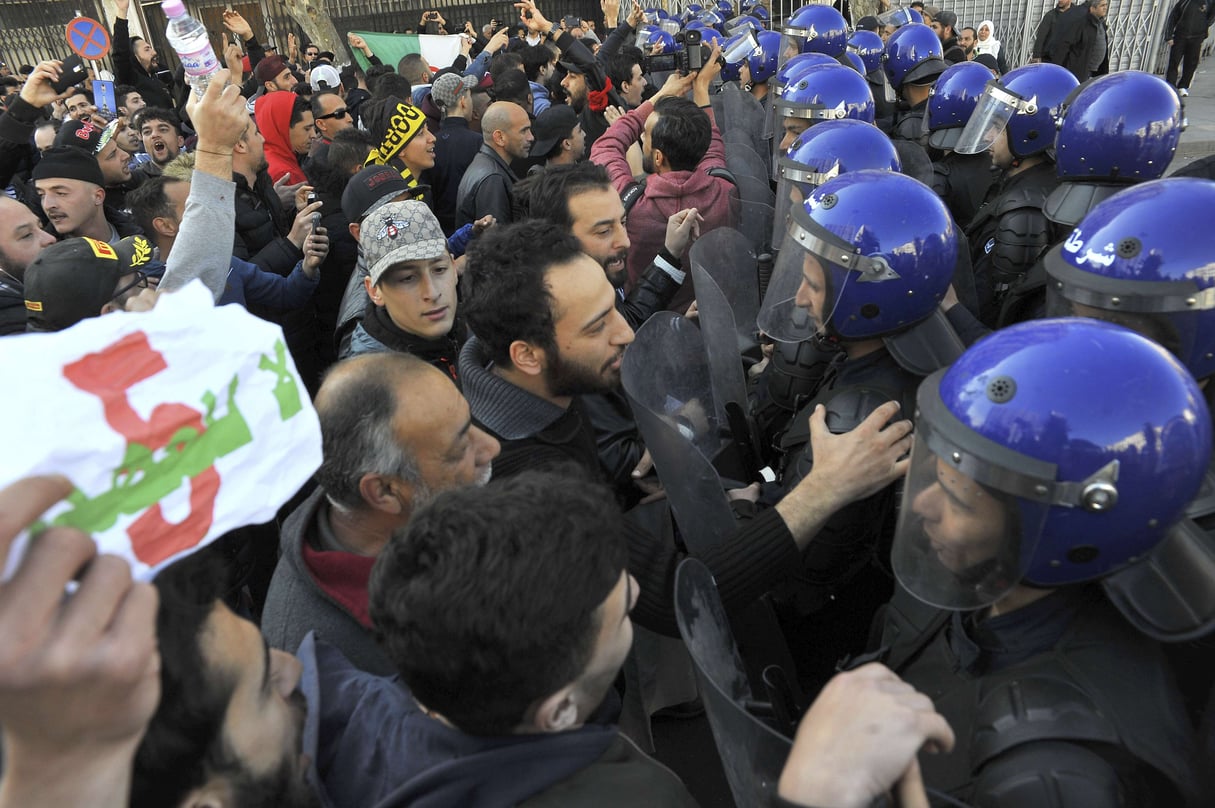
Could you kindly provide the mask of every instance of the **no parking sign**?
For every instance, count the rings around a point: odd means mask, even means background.
[[[95,60],[103,58],[109,53],[111,45],[110,35],[104,25],[96,20],[81,16],[73,19],[67,24],[66,31],[67,42],[71,50],[83,59],[88,60]]]

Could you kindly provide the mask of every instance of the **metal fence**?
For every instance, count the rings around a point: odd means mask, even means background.
[[[46,58],[62,59],[70,54],[66,37],[66,24],[79,13],[102,21],[106,19],[99,0],[43,0],[39,2],[24,0],[0,0],[0,58],[15,74],[19,66],[25,64],[34,65]],[[109,59],[99,61],[100,68],[109,69]]]
[[[1163,28],[1173,3],[1159,0],[1119,0],[1111,4],[1108,17],[1111,50],[1110,70],[1138,69],[1153,72],[1163,72],[1164,64]],[[994,34],[1001,42],[1001,48],[1011,68],[1028,62],[1037,26],[1042,18],[1055,4],[1053,0],[929,0],[925,4],[953,11],[958,17],[958,27],[977,27],[980,21],[991,20],[996,28]],[[783,19],[805,4],[805,0],[773,0],[773,17]]]
[[[21,64],[34,64],[46,58],[62,58],[69,54],[66,42],[66,24],[79,12],[109,24],[100,0],[0,0],[0,58],[14,70]],[[423,10],[438,8],[451,27],[462,28],[465,20],[471,21],[477,28],[495,18],[507,25],[519,19],[511,0],[483,3],[442,0],[328,0],[328,9],[339,35],[354,30],[404,33],[417,28]],[[288,33],[294,34],[303,46],[307,41],[302,28],[296,23],[283,0],[186,0],[191,14],[205,23],[217,48],[227,33],[222,24],[222,12],[226,7],[236,10],[249,21],[260,42],[272,42],[285,52]],[[162,63],[176,68],[177,61],[164,37],[166,21],[158,0],[139,1],[147,38],[158,47]],[[554,22],[569,13],[595,21],[601,37],[603,24],[597,0],[559,0],[542,2],[539,7]],[[344,50],[337,54],[339,63],[351,60],[351,55]],[[100,65],[109,70],[108,59]]]
[[[12,67],[46,58],[61,58],[68,53],[64,29],[77,11],[105,21],[101,0],[0,0],[0,58]],[[438,0],[329,0],[328,7],[337,31],[364,30],[402,33],[417,28],[423,10],[437,8],[454,28],[461,28],[466,19],[478,27],[493,18],[512,24],[519,16],[510,1],[475,3]],[[1172,4],[1158,0],[1120,0],[1110,8],[1111,70],[1138,69],[1162,73],[1167,52],[1162,42],[1164,24]],[[976,27],[980,20],[992,20],[1010,66],[1027,63],[1036,27],[1055,0],[936,0],[935,4],[957,13],[960,26]],[[284,50],[289,32],[305,44],[304,32],[291,16],[284,0],[253,0],[245,2],[226,0],[188,0],[187,7],[207,25],[217,46],[226,32],[222,25],[222,10],[228,6],[238,11],[251,23],[260,41],[274,43]],[[602,39],[602,16],[597,0],[545,0],[540,7],[554,22],[568,13],[595,20]],[[156,0],[143,0],[141,4],[150,40],[159,44],[163,63],[177,64],[164,39],[165,19]],[[770,0],[774,19],[781,20],[803,5],[806,0]],[[687,3],[670,0],[662,4],[675,13]],[[338,53],[338,62],[350,60],[350,53]]]
[[[506,25],[518,20],[518,12],[509,1],[477,3],[424,0],[328,0],[328,11],[339,35],[356,30],[392,33],[420,33],[419,24],[423,10],[438,9],[447,22],[452,34],[461,29],[465,21],[471,21],[478,30],[493,18]],[[288,34],[294,34],[302,47],[309,41],[303,30],[292,17],[285,2],[281,0],[255,0],[251,2],[232,2],[228,0],[188,0],[187,5],[195,16],[204,22],[216,44],[227,33],[222,24],[222,12],[227,6],[237,11],[249,21],[260,41],[275,44],[285,54]],[[568,13],[596,20],[600,29],[602,15],[595,0],[562,0],[558,2],[543,2],[540,7],[548,18],[555,21]],[[154,3],[146,7],[148,22],[155,40],[163,43],[164,17]],[[337,62],[351,61],[351,54],[344,48],[337,53]],[[173,54],[161,53],[173,61]]]

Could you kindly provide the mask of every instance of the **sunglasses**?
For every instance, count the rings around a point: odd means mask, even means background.
[[[313,119],[317,121],[329,119],[341,119],[345,117],[347,113],[347,108],[339,108],[333,112],[323,115],[317,116]]]

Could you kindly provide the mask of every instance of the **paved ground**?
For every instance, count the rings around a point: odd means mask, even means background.
[[[1200,65],[1191,85],[1189,97],[1185,101],[1185,114],[1188,121],[1188,126],[1182,135],[1179,148],[1174,160],[1170,167],[1171,172],[1195,160],[1215,153],[1215,58],[1209,56]]]

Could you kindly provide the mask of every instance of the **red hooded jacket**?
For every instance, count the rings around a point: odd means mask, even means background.
[[[255,103],[255,116],[258,127],[265,140],[265,152],[270,177],[275,182],[288,174],[288,185],[308,181],[305,173],[299,162],[299,157],[290,146],[290,124],[292,109],[298,96],[293,92],[275,91],[264,94]]]

